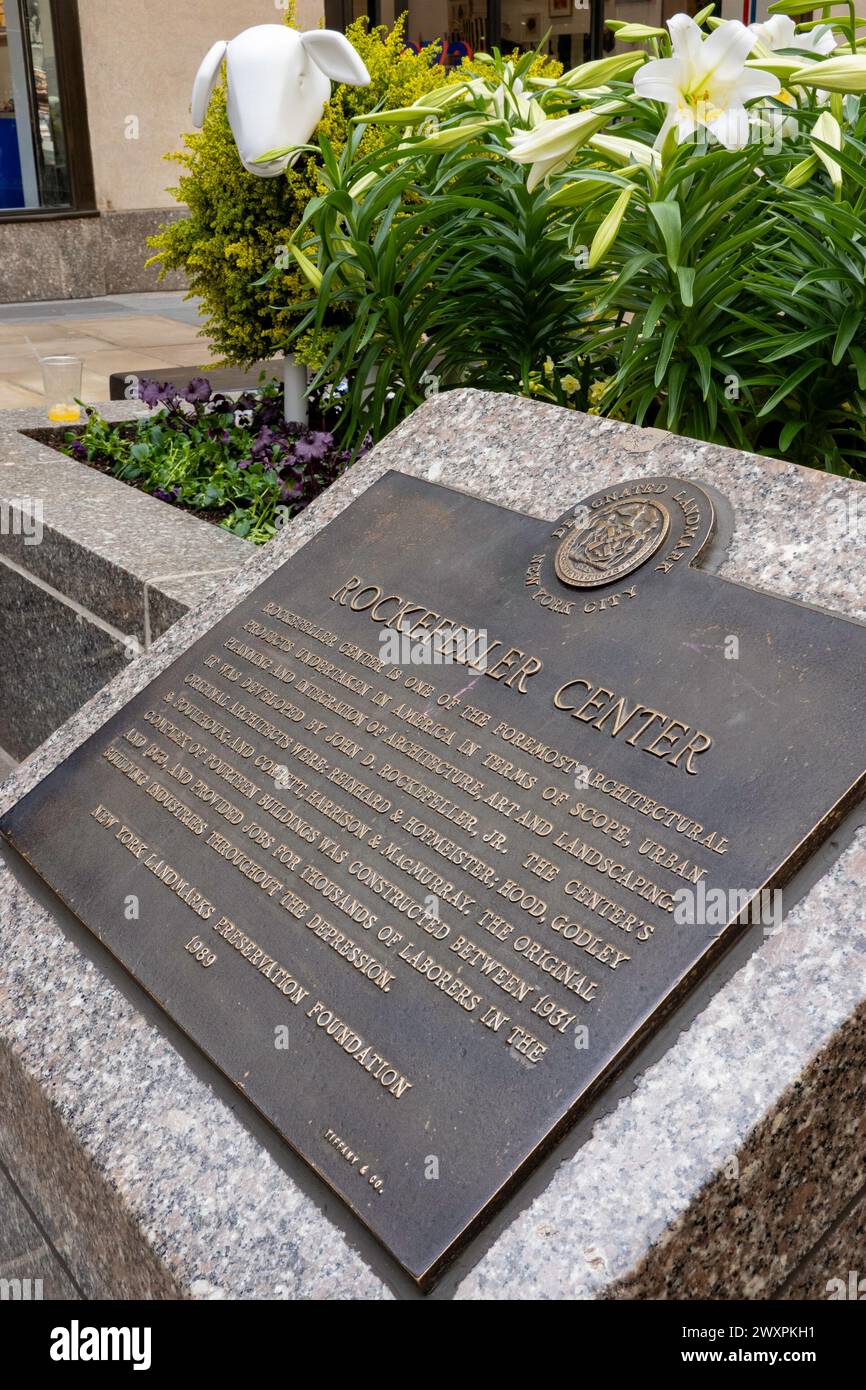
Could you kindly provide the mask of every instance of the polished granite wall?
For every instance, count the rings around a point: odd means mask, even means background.
[[[185,287],[185,277],[178,271],[169,271],[163,281],[159,280],[159,267],[144,265],[149,258],[148,238],[158,232],[161,226],[182,215],[174,208],[135,208],[69,218],[0,222],[0,258],[4,267],[0,303],[82,298],[111,294],[181,289]]]
[[[53,446],[63,441],[64,429],[46,429],[43,410],[0,410],[0,509],[7,520],[0,530],[0,652],[0,748],[19,760],[32,751],[173,622],[241,564],[252,548],[249,543],[65,456]],[[133,403],[112,403],[104,412],[111,421],[129,418],[137,411]],[[41,527],[39,542],[32,544],[37,516]]]

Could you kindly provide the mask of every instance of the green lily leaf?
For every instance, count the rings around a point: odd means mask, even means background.
[[[681,217],[679,204],[671,201],[649,203],[649,209],[661,232],[664,241],[668,263],[673,271],[677,270],[679,259],[681,236]]]

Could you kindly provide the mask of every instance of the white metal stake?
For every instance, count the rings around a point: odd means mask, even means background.
[[[308,424],[308,402],[306,393],[307,381],[307,368],[297,363],[293,354],[286,354],[284,368],[284,418],[288,421],[295,421]]]

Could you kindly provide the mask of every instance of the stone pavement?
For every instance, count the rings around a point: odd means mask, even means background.
[[[155,375],[162,369],[190,365],[205,366],[217,356],[206,339],[198,336],[201,321],[196,301],[187,301],[182,292],[154,292],[78,300],[50,301],[0,305],[0,409],[43,405],[40,357],[57,354],[71,354],[83,359],[82,400],[95,402],[109,399],[108,375],[114,372],[152,369]]]

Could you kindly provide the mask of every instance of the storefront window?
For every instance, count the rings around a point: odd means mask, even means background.
[[[382,20],[380,0],[325,0],[324,6],[325,24],[330,29],[345,30],[351,23],[360,18],[365,17],[369,20],[371,27],[378,25]],[[403,7],[399,4],[395,13],[400,13]],[[389,16],[390,22],[393,22],[393,16]]]
[[[583,61],[589,54],[591,11],[591,0],[482,0],[410,0],[408,34],[415,46],[435,41],[444,45],[443,63],[459,63],[467,54],[495,43],[507,51],[535,48],[546,38],[545,46],[550,55],[559,58],[567,68]]]
[[[72,203],[51,0],[0,0],[0,210],[65,208]]]
[[[546,50],[567,68],[578,65],[589,56],[590,10],[589,0],[575,6],[574,0],[544,0],[540,3],[528,3],[524,0],[502,0],[502,38],[504,47],[536,48],[547,34]]]

